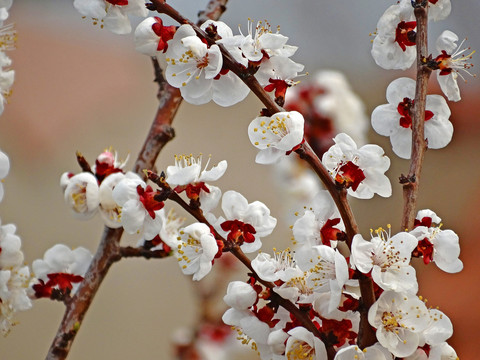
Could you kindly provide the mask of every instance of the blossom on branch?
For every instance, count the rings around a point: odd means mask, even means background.
[[[178,262],[183,273],[187,275],[193,275],[193,280],[196,281],[200,280],[210,272],[214,258],[218,251],[217,241],[211,232],[208,226],[202,223],[194,223],[180,230],[180,243],[175,252]]]
[[[249,253],[256,251],[262,246],[261,238],[271,234],[276,225],[277,221],[274,217],[270,216],[270,211],[266,205],[258,201],[252,203],[248,203],[247,199],[239,193],[235,191],[226,191],[222,198],[222,209],[226,218],[220,217],[217,219],[213,219],[213,214],[211,223],[215,226],[216,230],[228,240],[238,244],[244,252]]]
[[[145,1],[143,0],[74,0],[73,5],[83,16],[92,18],[94,25],[101,21],[101,27],[105,26],[108,29],[114,33],[119,34],[131,33],[131,24],[128,15],[144,17],[148,16],[148,10],[145,5]]]
[[[405,1],[390,6],[380,18],[377,24],[377,34],[373,42],[371,53],[377,65],[385,69],[399,69],[406,70],[412,65],[416,58],[416,23],[414,13],[410,1]]]
[[[323,156],[321,160],[337,184],[342,185],[348,190],[348,194],[357,198],[366,199],[372,198],[375,193],[383,197],[387,197],[391,196],[392,190],[388,177],[384,174],[390,166],[390,159],[384,155],[383,149],[377,145],[369,144],[365,145],[358,149],[356,144],[347,134],[341,133],[334,138],[335,143]]]
[[[405,232],[401,232],[392,236],[380,227],[375,233],[370,242],[363,239],[360,234],[355,235],[352,242],[351,251],[351,264],[358,270],[363,273],[367,274],[371,272],[372,279],[383,289],[416,294],[418,287],[415,270],[410,264],[411,255],[418,243],[417,239],[412,235]]]
[[[389,136],[394,153],[400,157],[406,159],[411,158],[412,142],[412,120],[414,109],[415,88],[416,84],[413,79],[402,77],[391,82],[387,89],[386,96],[388,104],[377,106],[372,113],[372,126],[377,133],[384,136]],[[439,149],[444,147],[449,144],[453,135],[453,126],[449,119],[451,113],[446,101],[441,95],[427,95],[426,100],[426,104],[424,132],[428,148],[435,149]]]
[[[32,269],[37,280],[33,282],[32,287],[35,292],[35,297],[39,299],[43,297],[61,299],[66,295],[74,295],[88,268],[92,259],[92,254],[85,248],[81,247],[71,250],[68,246],[61,244],[57,244],[45,252],[44,258],[35,260],[32,264]]]
[[[68,178],[68,184],[65,189],[64,194],[64,200],[74,216],[79,219],[86,220],[92,218],[98,210],[99,200],[99,189],[97,180],[92,173],[83,172]]]
[[[449,273],[455,273],[460,272],[463,268],[463,264],[459,257],[460,252],[459,239],[458,235],[451,230],[442,230],[440,222],[441,220],[435,213],[429,210],[421,210],[417,216],[415,223],[415,228],[409,233],[417,238],[418,242],[417,253],[422,256],[425,264],[428,264],[433,261],[442,270]]]
[[[304,119],[302,115],[295,110],[290,112],[280,112],[275,114],[270,117],[261,116],[254,119],[250,124],[248,128],[248,135],[251,142],[254,146],[260,150],[256,157],[255,161],[260,164],[271,164],[277,162],[283,155],[287,155],[294,151],[296,147],[302,143],[304,131]]]
[[[135,48],[138,51],[149,56],[156,56],[160,53],[165,53],[168,48],[168,41],[172,39],[176,30],[176,26],[164,26],[161,18],[157,17],[148,17],[139,24],[136,29],[134,34]]]
[[[233,73],[222,70],[223,62],[223,58],[219,46],[216,44],[209,46],[197,36],[195,30],[189,25],[182,25],[177,30],[173,38],[170,42],[166,54],[167,67],[165,71],[165,77],[169,84],[180,89],[182,96],[187,102],[197,105],[205,104],[211,100],[222,106],[230,106],[242,100],[247,96],[249,89]]]
[[[421,333],[428,327],[430,320],[428,310],[425,305],[416,295],[391,291],[385,291],[380,296],[376,302],[370,308],[368,314],[368,320],[371,325],[376,328],[376,335],[379,343],[397,357],[403,358],[413,354],[419,345],[421,338]]]
[[[209,170],[207,168],[210,162],[210,155],[206,164],[202,170],[202,155],[195,157],[191,155],[183,155],[179,156],[175,156],[175,165],[169,166],[167,167],[166,172],[167,176],[165,180],[177,193],[186,192],[188,198],[192,200],[196,200],[200,199],[201,203],[204,198],[207,202],[209,195],[218,195],[214,192],[210,191],[211,186],[207,185],[206,182],[215,181],[222,177],[227,169],[227,161],[223,160]],[[218,202],[219,198],[214,200]]]
[[[23,264],[24,256],[21,250],[21,239],[16,233],[16,226],[12,224],[0,225],[0,320],[0,333],[5,336],[8,334],[12,326],[16,323],[14,317],[16,312],[30,309],[32,304],[27,293],[28,284],[31,278],[29,268]]]
[[[146,240],[150,240],[159,234],[162,224],[162,219],[159,215],[159,211],[163,208],[164,203],[155,199],[158,192],[153,190],[149,184],[148,186],[137,176],[133,177],[126,177],[117,184],[113,190],[112,197],[117,204],[122,207],[121,214],[121,223],[127,233],[132,234],[138,234],[142,233]]]
[[[437,79],[443,92],[450,101],[458,101],[461,99],[460,92],[457,82],[458,75],[459,76],[466,81],[461,74],[460,70],[471,76],[473,75],[467,70],[473,66],[473,65],[470,61],[475,51],[472,51],[467,54],[463,54],[467,51],[470,51],[470,47],[461,49],[465,39],[457,47],[458,36],[454,33],[446,29],[439,37],[436,42],[436,48],[441,54],[437,56],[434,60],[436,62],[437,74]]]

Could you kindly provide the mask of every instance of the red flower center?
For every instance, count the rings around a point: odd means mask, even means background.
[[[157,51],[162,51],[162,49],[164,53],[167,51],[168,47],[167,41],[171,40],[175,34],[176,28],[175,26],[164,26],[162,20],[158,17],[154,17],[156,22],[152,25],[152,29],[154,32],[159,38],[157,49]]]
[[[242,245],[244,242],[251,243],[255,241],[254,235],[256,231],[252,225],[244,223],[238,220],[229,220],[224,222],[219,226],[225,231],[230,231],[227,237],[227,240],[232,241],[240,245]]]
[[[412,100],[408,98],[404,98],[403,101],[398,104],[397,109],[398,113],[401,115],[400,120],[399,122],[401,127],[406,128],[411,128],[412,124],[411,112],[414,107],[414,100]],[[432,111],[426,110],[425,113],[425,121],[426,121],[430,120],[434,115]]]
[[[113,5],[121,6],[125,6],[128,5],[128,0],[105,0],[109,3]]]
[[[359,185],[365,178],[363,171],[356,165],[351,161],[349,161],[341,166],[338,170],[338,172],[335,178],[335,181],[340,184],[344,185],[345,188],[351,188],[355,192]]]
[[[403,21],[398,24],[396,31],[395,40],[399,45],[405,52],[407,46],[412,46],[416,45],[416,34],[415,30],[416,26],[416,21],[407,22]]]
[[[157,191],[153,191],[152,187],[149,184],[144,190],[141,185],[137,185],[137,194],[139,195],[139,199],[148,213],[152,219],[155,219],[155,212],[163,208],[164,204],[163,202],[160,202],[154,199],[155,195],[157,195]]]
[[[183,185],[175,187],[174,191],[178,193],[185,191],[188,198],[195,201],[198,200],[200,193],[203,189],[206,193],[210,193],[210,191],[204,182],[199,182],[197,183]]]
[[[422,254],[423,256],[423,260],[425,264],[429,264],[433,259],[433,253],[434,247],[432,243],[426,238],[422,239],[424,240],[419,241],[417,248],[418,252]]]
[[[32,286],[33,289],[37,298],[50,298],[55,287],[58,286],[57,292],[58,290],[63,294],[70,292],[73,287],[72,283],[78,283],[85,279],[81,276],[72,274],[64,273],[52,273],[47,275],[48,279],[49,279],[46,284],[43,280],[39,280],[39,283]]]
[[[442,50],[440,55],[439,55],[434,59],[437,63],[438,68],[440,71],[439,75],[446,75],[450,74],[453,70],[450,65],[452,65],[450,63],[451,55],[447,54],[445,50]]]
[[[335,218],[333,219],[328,219],[327,221],[321,229],[320,232],[322,244],[327,246],[331,246],[330,240],[340,240],[344,238],[344,232],[336,228],[334,228],[334,226],[340,223],[340,218]]]

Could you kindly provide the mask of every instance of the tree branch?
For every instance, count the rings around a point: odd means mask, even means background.
[[[416,43],[417,57],[417,67],[416,88],[414,104],[414,112],[412,118],[412,151],[411,162],[408,177],[402,176],[399,181],[403,184],[404,206],[401,226],[403,230],[412,229],[415,220],[419,188],[419,183],[421,171],[427,146],[424,133],[425,113],[427,90],[428,81],[432,70],[426,64],[426,58],[428,54],[427,29],[428,19],[428,6],[421,0],[416,0],[417,5],[414,11],[417,23]]]

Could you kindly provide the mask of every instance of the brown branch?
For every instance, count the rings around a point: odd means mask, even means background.
[[[168,257],[171,255],[169,253],[162,250],[149,250],[144,248],[127,246],[128,247],[121,247],[118,249],[119,253],[122,258],[133,257],[142,257],[146,259],[159,258],[163,258]]]
[[[402,230],[412,229],[415,220],[419,188],[419,183],[422,166],[427,146],[424,133],[425,113],[427,90],[428,81],[432,70],[426,64],[428,53],[427,31],[428,17],[428,6],[421,0],[416,0],[416,6],[414,11],[417,23],[416,43],[417,59],[417,67],[416,88],[414,104],[414,112],[412,118],[412,149],[411,162],[408,177],[402,176],[399,181],[403,184],[404,206],[402,220],[401,224]]]

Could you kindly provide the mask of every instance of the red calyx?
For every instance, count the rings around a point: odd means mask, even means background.
[[[397,109],[398,112],[401,116],[399,123],[404,128],[411,128],[412,124],[411,112],[414,107],[414,100],[408,98],[404,98],[403,101],[398,104]],[[427,121],[431,119],[434,115],[432,111],[426,110],[425,113],[425,121]]]
[[[416,219],[414,221],[414,227],[422,226],[429,227],[427,228],[431,227],[432,223],[432,218],[430,217],[424,217],[420,220]]]
[[[224,222],[219,226],[225,231],[230,231],[227,237],[227,240],[232,241],[240,245],[244,243],[244,242],[251,243],[255,241],[255,235],[256,231],[252,225],[244,223],[238,220],[229,220]]]
[[[448,61],[451,57],[451,55],[447,54],[445,50],[442,50],[440,55],[437,56],[434,61],[437,63],[437,66],[440,71],[440,75],[448,75],[454,70],[448,66],[449,62]]]
[[[396,31],[395,42],[397,42],[404,52],[407,46],[413,46],[417,44],[415,40],[416,34],[415,30],[416,26],[416,21],[407,22],[403,21],[398,24]]]
[[[152,29],[154,32],[159,38],[157,49],[157,51],[163,51],[164,54],[167,50],[168,46],[167,42],[172,39],[176,31],[176,27],[172,25],[173,26],[164,26],[162,20],[158,17],[154,17],[156,22],[152,25]]]
[[[196,201],[200,198],[199,197],[201,190],[205,191],[206,193],[210,193],[210,191],[204,182],[200,182],[192,184],[184,185],[183,185],[175,187],[174,191],[178,193],[185,191],[188,198],[192,200]]]
[[[128,5],[128,0],[105,0],[109,3],[113,5],[120,6],[124,6]]]
[[[149,184],[144,190],[141,185],[137,185],[137,194],[139,195],[139,199],[148,213],[152,219],[155,219],[155,212],[163,208],[165,204],[154,199],[154,196],[157,195],[157,191],[153,191],[152,187]]]
[[[333,219],[328,219],[326,223],[324,225],[320,230],[320,232],[322,244],[327,246],[331,246],[330,240],[343,240],[345,237],[345,233],[339,229],[332,227],[340,223],[340,218],[335,218]]]
[[[282,97],[284,100],[286,92],[287,89],[290,85],[287,84],[285,80],[278,79],[274,79],[270,78],[269,80],[270,84],[269,84],[264,87],[264,91],[271,92],[275,90],[275,94],[274,92],[275,98]]]
[[[348,341],[353,340],[357,337],[356,333],[350,330],[352,328],[352,324],[350,320],[346,319],[340,321],[329,319],[322,318],[322,322],[321,329],[322,333],[328,333],[330,336],[327,336],[327,338],[331,338],[331,335],[335,336],[336,340],[335,346],[339,347],[343,345]]]
[[[58,290],[62,292],[62,294],[66,294],[70,292],[73,286],[72,283],[77,283],[81,282],[84,278],[78,275],[63,273],[53,273],[47,275],[48,280],[46,284],[43,280],[39,280],[39,283],[32,286],[33,289],[37,298],[50,298],[55,286],[58,286]]]
[[[430,240],[426,238],[418,242],[417,249],[416,249],[423,257],[423,261],[426,265],[430,263],[433,259],[433,252],[434,248],[433,244],[429,241]]]
[[[350,161],[341,166],[336,176],[335,181],[340,184],[344,185],[345,188],[351,188],[355,192],[359,185],[365,178],[363,171],[356,165]]]

